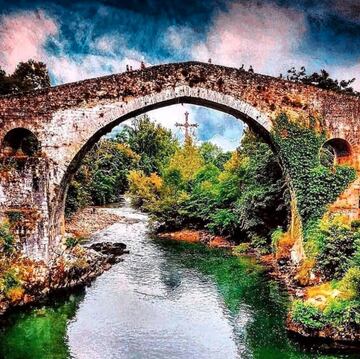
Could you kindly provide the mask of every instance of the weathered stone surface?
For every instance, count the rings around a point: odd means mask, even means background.
[[[4,218],[9,210],[25,213],[26,221],[19,221],[18,234],[23,241],[25,250],[35,258],[48,258],[61,239],[63,231],[63,207],[68,184],[84,155],[99,138],[124,120],[153,109],[176,103],[190,103],[206,106],[226,112],[240,118],[268,140],[273,118],[281,111],[289,111],[306,116],[310,114],[323,117],[329,138],[341,138],[350,143],[352,150],[350,162],[359,168],[360,160],[360,124],[358,120],[360,112],[360,101],[358,97],[328,91],[271,77],[211,64],[191,62],[156,66],[141,70],[92,79],[22,94],[0,97],[0,143],[11,129],[22,127],[32,131],[40,142],[41,154],[35,158],[27,159],[20,156],[11,157],[12,168],[8,163],[7,151],[3,152],[0,174],[0,211]],[[333,210],[347,213],[354,217],[358,217],[359,197],[359,183],[354,183],[338,204],[334,204]]]

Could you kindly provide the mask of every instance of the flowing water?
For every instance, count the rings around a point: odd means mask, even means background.
[[[42,359],[79,358],[83,359],[154,358],[214,359],[251,358],[277,359],[282,358],[354,358],[359,356],[320,354],[316,352],[305,352],[285,334],[284,321],[288,302],[287,297],[276,282],[267,278],[262,267],[248,257],[234,257],[222,250],[210,249],[201,245],[176,242],[153,238],[147,233],[147,216],[129,208],[126,203],[123,207],[108,209],[128,218],[127,223],[117,223],[98,234],[93,241],[119,241],[127,244],[130,254],[124,256],[124,261],[117,264],[101,276],[88,288],[65,298],[60,298],[43,307],[12,314],[0,332],[0,358],[13,359]]]

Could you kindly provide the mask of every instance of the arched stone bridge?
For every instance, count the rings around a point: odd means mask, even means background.
[[[358,170],[360,147],[360,101],[357,97],[337,93],[223,66],[193,62],[154,66],[146,69],[81,81],[22,94],[0,97],[0,140],[1,156],[0,179],[0,215],[16,223],[14,229],[19,240],[23,241],[26,253],[34,257],[46,259],[59,242],[63,233],[63,219],[64,203],[68,184],[85,154],[100,137],[125,120],[153,109],[177,103],[197,104],[226,112],[242,120],[269,141],[273,120],[279,112],[290,111],[307,116],[312,115],[321,116],[324,120],[329,139],[344,139],[351,148],[351,154],[346,152],[346,157]],[[358,185],[356,181],[333,206],[334,210],[343,211],[354,218],[358,218],[359,192]],[[36,153],[29,153],[26,148],[31,146],[26,141],[38,141],[39,149]]]

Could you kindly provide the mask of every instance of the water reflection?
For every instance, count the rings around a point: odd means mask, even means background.
[[[52,305],[25,311],[21,313],[15,313],[8,316],[2,323],[2,328],[0,332],[0,358],[13,359],[40,359],[44,358],[61,359],[70,358],[70,351],[67,342],[66,332],[68,323],[74,316],[78,308],[80,302],[84,297],[85,291],[79,291],[74,295],[58,298],[52,301]]]
[[[3,358],[88,358],[204,358],[208,359],[229,358],[349,358],[345,355],[332,356],[304,352],[287,337],[284,327],[284,320],[288,299],[277,283],[266,278],[261,267],[251,257],[236,258],[221,250],[214,250],[198,245],[167,241],[151,238],[147,231],[147,217],[126,206],[120,209],[111,209],[130,219],[129,223],[117,223],[99,234],[94,241],[121,241],[128,245],[130,253],[125,259],[95,281],[91,287],[86,289],[86,294],[78,294],[62,302],[54,303],[50,306],[11,316],[10,321],[0,334],[0,352]]]

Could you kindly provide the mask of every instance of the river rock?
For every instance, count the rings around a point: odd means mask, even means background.
[[[100,242],[96,243],[90,244],[88,248],[105,255],[108,255],[119,256],[123,254],[128,252],[126,249],[126,245],[122,243],[116,242],[117,243],[107,242]]]

